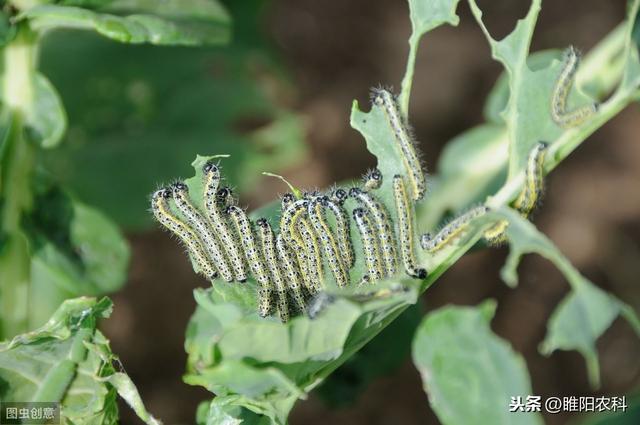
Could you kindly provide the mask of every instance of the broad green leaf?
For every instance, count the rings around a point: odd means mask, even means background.
[[[46,183],[36,191],[36,207],[25,219],[25,228],[31,241],[31,289],[29,319],[32,326],[42,323],[58,306],[65,299],[82,295],[98,295],[112,292],[120,288],[126,280],[130,252],[127,243],[118,228],[100,212],[75,200],[55,185]]]
[[[133,230],[147,228],[153,224],[149,211],[148,195],[159,185],[190,174],[189,164],[196,154],[214,151],[232,155],[224,164],[227,183],[240,193],[252,190],[259,181],[261,171],[276,171],[301,159],[307,150],[302,143],[304,130],[299,116],[277,107],[262,81],[278,85],[284,84],[276,65],[262,49],[234,45],[229,50],[216,50],[172,47],[123,46],[92,37],[77,37],[67,32],[47,39],[42,54],[42,66],[62,94],[71,122],[68,136],[59,149],[47,153],[45,162],[50,170],[82,200],[101,209],[121,225]],[[85,58],[82,62],[70,64],[65,58],[67,54]]]
[[[147,0],[107,0],[106,9],[120,14],[131,13],[147,13],[153,15],[181,20],[199,20],[205,22],[216,22],[229,25],[231,22],[231,17],[223,5],[217,0],[171,0],[167,1]]]
[[[503,211],[504,216],[508,218],[510,224],[507,231],[510,243],[510,252],[501,274],[504,281],[511,286],[515,286],[517,282],[517,267],[522,256],[528,253],[538,253],[556,265],[570,283],[572,290],[559,305],[550,318],[547,335],[541,346],[541,352],[548,355],[557,349],[569,350],[576,349],[585,357],[591,383],[595,386],[599,385],[599,371],[596,341],[609,327],[616,317],[621,316],[627,319],[640,337],[640,322],[632,308],[615,297],[598,288],[580,274],[552,243],[531,224],[512,211]]]
[[[424,388],[428,395],[430,404],[443,425],[506,424],[543,424],[540,413],[508,411],[511,397],[531,395],[532,391],[527,369],[523,358],[512,350],[509,344],[494,334],[489,325],[495,313],[496,302],[490,299],[477,307],[444,307],[428,314],[417,329],[413,344],[413,360],[422,377]]]
[[[46,324],[37,330],[16,337],[9,342],[0,343],[0,398],[4,401],[38,401],[61,402],[61,423],[104,424],[118,424],[118,409],[115,398],[118,394],[126,400],[144,422],[150,425],[159,425],[158,421],[147,412],[134,385],[124,373],[116,371],[114,364],[119,362],[110,349],[108,341],[96,328],[98,319],[110,316],[112,302],[105,298],[99,301],[93,298],[79,298],[65,301]]]
[[[230,24],[228,16],[222,8],[216,8],[216,13],[202,13],[202,8],[192,10],[188,7],[201,2],[187,1],[184,8],[178,7],[176,3],[157,7],[159,14],[133,14],[126,16],[96,12],[91,10],[73,6],[41,5],[25,10],[18,16],[18,20],[28,20],[32,29],[42,31],[65,28],[92,30],[106,37],[122,43],[149,43],[159,45],[181,45],[224,44],[228,42],[230,37]],[[120,3],[119,7],[125,10],[131,8],[145,10],[149,3],[128,1]]]

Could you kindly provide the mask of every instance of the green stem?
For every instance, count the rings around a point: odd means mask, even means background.
[[[0,246],[0,338],[8,338],[28,329],[30,270],[30,257],[28,240],[21,228],[21,220],[24,213],[30,209],[32,204],[31,177],[34,165],[35,147],[29,142],[24,130],[25,120],[32,110],[34,101],[34,84],[36,64],[37,39],[27,26],[21,26],[16,37],[4,50],[3,101],[6,112],[10,118],[10,126],[6,134],[0,159],[0,197],[3,201],[0,219],[0,232],[3,242]]]
[[[415,67],[415,64],[420,37],[414,30],[409,40],[409,50],[408,61],[405,74],[401,84],[401,90],[399,98],[400,109],[401,113],[404,117],[408,117],[409,101]]]

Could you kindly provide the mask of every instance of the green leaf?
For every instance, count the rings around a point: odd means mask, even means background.
[[[428,314],[417,329],[413,344],[413,360],[422,377],[424,388],[428,395],[430,404],[443,425],[470,424],[543,424],[540,413],[522,412],[509,412],[510,397],[532,395],[531,385],[524,359],[512,350],[509,344],[494,334],[489,325],[495,313],[496,303],[492,299],[476,307],[444,307]]]
[[[46,324],[37,330],[16,337],[9,342],[0,343],[0,396],[3,401],[38,401],[61,402],[61,420],[65,423],[100,424],[118,424],[118,409],[115,398],[118,394],[126,400],[146,424],[159,425],[158,421],[147,412],[134,385],[124,373],[116,371],[114,364],[119,362],[111,350],[107,339],[96,329],[97,321],[110,315],[112,306],[111,301],[105,298],[99,301],[93,298],[79,298],[65,301]]]
[[[217,7],[212,11],[197,7],[205,3],[201,1],[186,1],[183,8],[174,3],[154,8],[151,12],[158,10],[159,14],[133,14],[126,16],[95,12],[88,9],[71,6],[45,5],[36,6],[26,10],[18,16],[18,20],[28,20],[32,29],[39,31],[64,28],[92,30],[106,37],[122,43],[149,43],[159,45],[180,45],[225,44],[230,40],[230,23],[227,15],[222,8]],[[116,2],[123,11],[133,8],[145,11],[150,4],[145,2],[124,1],[126,2]]]
[[[56,146],[62,138],[66,130],[67,123],[67,119],[64,107],[56,90],[51,84],[47,78],[41,74],[36,74],[34,92],[34,105],[26,117],[26,124],[31,131],[30,137],[34,141],[39,144],[44,148],[51,148]],[[4,97],[1,85],[0,87],[0,100]],[[0,80],[4,77],[0,75]]]
[[[619,315],[626,318],[640,337],[640,321],[631,307],[595,286],[578,272],[553,244],[550,240],[543,235],[529,222],[523,219],[513,211],[504,211],[500,213],[510,221],[507,232],[510,243],[510,252],[501,274],[505,282],[511,286],[517,285],[517,267],[522,256],[528,253],[538,253],[556,265],[570,283],[572,290],[559,305],[552,315],[548,325],[548,332],[541,346],[541,352],[548,355],[556,349],[577,350],[586,358],[590,381],[595,386],[599,386],[599,371],[596,341]]]
[[[58,187],[43,180],[42,186],[36,190],[36,207],[25,219],[25,229],[31,241],[31,290],[29,320],[32,325],[37,325],[43,322],[58,306],[65,299],[82,295],[99,295],[112,292],[120,288],[126,280],[130,253],[128,245],[122,234],[115,224],[98,211],[73,199]]]
[[[276,65],[262,49],[238,46],[223,50],[118,45],[95,37],[78,37],[67,32],[47,39],[42,54],[42,67],[61,92],[72,123],[65,143],[44,158],[48,168],[82,200],[101,209],[125,228],[139,230],[152,226],[148,196],[159,185],[190,173],[189,164],[197,153],[216,152],[231,154],[230,160],[224,162],[226,183],[240,193],[252,190],[260,181],[262,171],[276,171],[300,160],[306,153],[304,130],[300,117],[280,107],[265,87],[284,84]],[[83,62],[70,64],[65,58],[69,54],[85,58]]]

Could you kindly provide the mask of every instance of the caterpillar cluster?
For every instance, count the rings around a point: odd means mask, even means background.
[[[372,90],[372,103],[383,110],[404,166],[404,173],[394,175],[392,183],[396,223],[381,200],[373,193],[383,186],[383,174],[377,169],[370,170],[363,176],[361,184],[348,190],[339,188],[323,193],[316,191],[304,193],[300,198],[289,192],[281,197],[281,214],[276,232],[266,217],[251,221],[243,209],[237,206],[237,201],[228,187],[220,187],[221,175],[219,166],[211,162],[204,164],[202,210],[195,205],[185,184],[180,181],[156,191],[151,200],[153,214],[159,223],[178,237],[197,266],[197,271],[210,280],[219,277],[228,282],[245,282],[250,275],[256,281],[258,314],[263,318],[277,313],[282,322],[286,322],[295,314],[306,313],[313,318],[328,303],[324,284],[332,279],[338,287],[346,287],[351,281],[351,271],[358,255],[362,255],[365,272],[359,282],[359,286],[368,286],[397,274],[400,266],[408,276],[418,279],[426,279],[428,272],[419,265],[414,253],[414,203],[425,196],[427,185],[425,172],[415,148],[415,142],[405,118],[401,116],[395,96],[385,89]],[[529,155],[524,188],[512,205],[526,218],[535,207],[541,196],[543,184],[542,166],[547,144],[540,141]],[[487,206],[479,206],[461,215],[442,228],[434,237],[426,233],[420,237],[420,247],[433,254],[451,243],[462,234],[471,222],[488,211]],[[500,222],[485,232],[485,238],[492,244],[502,243],[508,222]],[[355,252],[351,237],[352,223],[360,238],[361,252]],[[357,205],[349,213],[345,205],[348,199]],[[375,297],[389,294],[372,291],[369,295]]]
[[[571,110],[567,110],[568,97],[572,87],[579,64],[581,56],[580,52],[571,45],[563,54],[563,65],[553,90],[551,101],[551,116],[554,122],[559,126],[565,128],[569,128],[579,126],[591,117],[598,110],[598,104],[594,103],[582,106]]]

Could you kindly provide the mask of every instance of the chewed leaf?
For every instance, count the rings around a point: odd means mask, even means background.
[[[598,288],[585,279],[582,279],[582,283],[574,287],[570,294],[565,297],[550,318],[548,325],[548,332],[540,348],[542,354],[549,355],[557,349],[579,351],[586,359],[590,382],[599,386],[599,367],[596,346],[596,341],[609,327],[618,315],[625,315],[631,323],[638,320],[630,307],[604,291]],[[636,322],[636,330],[640,336],[640,327]]]
[[[578,272],[553,244],[530,223],[514,212],[504,210],[499,213],[510,221],[507,231],[510,243],[510,252],[501,274],[506,283],[514,287],[517,282],[517,267],[522,256],[528,253],[537,253],[554,263],[567,279],[573,290],[561,303],[552,316],[548,328],[548,333],[541,347],[543,353],[548,354],[557,349],[569,350],[576,349],[586,358],[590,381],[596,387],[599,383],[599,370],[595,342],[619,315],[625,317],[640,336],[640,322],[631,307],[595,286]]]
[[[407,67],[402,83],[400,98],[400,108],[404,116],[408,115],[409,100],[415,67],[415,63],[417,52],[421,37],[426,33],[444,24],[449,24],[457,27],[459,22],[459,18],[455,11],[460,0],[439,0],[435,1],[409,0],[410,15],[412,26],[412,32],[409,42],[409,54]]]
[[[121,396],[147,425],[160,425],[158,421],[148,413],[134,384],[126,374],[115,371],[117,358],[111,351],[108,340],[96,328],[98,319],[108,317],[113,306],[109,299],[77,298],[65,301],[44,326],[29,333],[16,336],[9,343],[0,343],[0,382],[4,383],[0,389],[0,396],[3,401],[25,402],[32,401],[60,402],[61,406],[60,416],[63,423],[115,423],[118,417],[117,394]]]
[[[495,313],[496,303],[490,299],[477,307],[444,307],[427,315],[417,330],[413,344],[413,361],[422,376],[424,388],[428,395],[430,404],[444,425],[470,424],[542,424],[541,415],[529,412],[510,412],[507,406],[511,397],[532,394],[531,384],[523,358],[512,349],[506,342],[491,332],[489,324]]]

